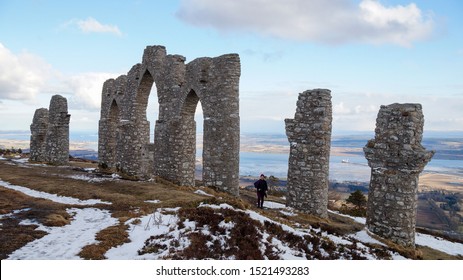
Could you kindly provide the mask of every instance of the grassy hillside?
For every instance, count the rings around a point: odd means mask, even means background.
[[[330,213],[329,219],[321,219],[286,208],[269,208],[261,210],[254,206],[254,193],[243,189],[239,198],[209,188],[199,187],[180,187],[158,178],[145,182],[123,180],[109,174],[96,173],[96,163],[72,161],[69,167],[58,167],[28,163],[26,159],[4,159],[0,161],[0,213],[1,217],[0,258],[5,260],[12,253],[32,241],[47,235],[37,224],[53,228],[65,227],[75,219],[68,209],[85,209],[91,206],[58,203],[51,200],[32,196],[5,186],[15,185],[49,194],[86,200],[101,200],[91,208],[109,211],[117,223],[98,232],[92,244],[83,244],[78,256],[84,259],[108,259],[108,250],[135,242],[130,235],[137,230],[148,234],[143,245],[138,248],[138,258],[187,259],[282,259],[291,258],[314,259],[388,259],[400,257],[434,259],[438,258],[455,259],[460,258],[440,252],[436,254],[421,246],[416,250],[408,250],[390,244],[356,239],[365,226],[348,217]],[[283,198],[270,195],[268,199],[276,204],[285,202]],[[162,226],[166,229],[163,233],[149,232]]]

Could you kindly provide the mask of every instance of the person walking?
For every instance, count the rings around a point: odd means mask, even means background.
[[[268,189],[267,183],[265,179],[265,175],[261,173],[260,177],[261,178],[254,183],[254,187],[256,188],[257,194],[257,207],[259,208],[263,208],[264,199],[267,195],[266,193]]]

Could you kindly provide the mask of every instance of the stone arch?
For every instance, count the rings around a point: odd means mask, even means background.
[[[137,115],[136,116],[137,119],[143,121],[147,121],[146,114],[146,112],[150,95],[151,90],[155,82],[153,77],[149,70],[145,70],[141,78],[139,85],[137,89],[137,93],[135,102],[136,106],[135,110]]]
[[[183,105],[181,111],[181,116],[184,118],[189,118],[193,117],[193,120],[196,112],[197,106],[200,100],[200,98],[196,93],[195,89],[191,89],[184,100]]]
[[[208,148],[203,154],[203,163],[207,162],[203,172],[203,180],[205,184],[237,195],[239,183],[239,94],[240,61],[238,54],[229,54],[214,58],[198,58],[185,65],[185,57],[178,55],[168,55],[164,46],[147,46],[144,52],[141,64],[134,65],[120,85],[124,93],[119,95],[121,118],[119,127],[120,137],[118,144],[118,153],[122,153],[119,172],[134,179],[145,178],[155,175],[182,185],[194,185],[194,172],[196,141],[196,125],[193,116],[199,101],[202,105],[204,116],[204,139]],[[149,124],[146,118],[146,108],[153,83],[156,84],[157,98],[159,106],[158,118],[154,127],[154,145],[149,146]],[[104,135],[108,119],[106,113],[108,109],[111,96],[103,94],[102,107],[99,132]],[[105,157],[107,146],[104,141],[99,141],[100,164]],[[103,92],[114,92],[110,82],[104,84]],[[152,160],[146,155],[151,154],[154,149]]]
[[[180,185],[186,185],[195,186],[195,174],[196,152],[196,129],[197,125],[195,119],[195,115],[200,99],[194,90],[190,90],[183,100],[178,118],[172,123],[175,137],[174,145],[173,149],[178,151],[179,156],[173,158],[174,163],[178,176],[177,180]]]
[[[138,85],[136,91],[133,110],[134,124],[137,137],[132,141],[135,149],[134,153],[138,154],[137,160],[138,160],[139,169],[142,177],[150,178],[154,169],[154,143],[150,143],[150,138],[151,130],[150,126],[151,124],[147,115],[148,113],[149,102],[153,88],[157,90],[154,76],[149,69],[140,65],[142,69],[140,76],[135,79],[138,80]],[[153,98],[157,98],[157,96]]]

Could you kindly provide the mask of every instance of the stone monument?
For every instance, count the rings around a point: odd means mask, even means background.
[[[55,165],[65,165],[69,163],[69,130],[70,116],[68,113],[67,99],[59,95],[54,95],[51,99],[49,109],[43,108],[37,109],[34,115],[33,122],[30,127],[31,129],[30,154],[30,161],[45,162]]]
[[[297,103],[297,107],[294,119],[285,119],[286,132],[290,145],[290,150],[287,188],[288,186],[287,205],[301,211],[318,216],[322,218],[327,218],[328,190],[329,161],[331,144],[332,114],[331,91],[326,89],[314,89],[300,93]]]
[[[424,122],[421,104],[393,104],[386,106],[381,106],[376,122],[375,138],[369,141],[364,148],[365,156],[371,169],[371,175],[367,206],[367,228],[372,232],[382,237],[389,239],[395,243],[407,247],[415,247],[415,235],[418,181],[419,175],[434,155],[434,151],[426,151],[421,144]]]
[[[99,163],[100,169],[118,173],[129,178],[142,179],[158,176],[178,184],[190,186],[195,185],[196,136],[196,123],[194,119],[197,104],[201,102],[204,117],[203,146],[202,158],[203,162],[202,180],[204,184],[237,195],[239,188],[239,155],[240,131],[239,98],[240,60],[238,54],[228,54],[213,58],[205,57],[195,59],[185,65],[185,57],[178,55],[168,55],[164,46],[147,46],[144,52],[142,62],[133,66],[127,75],[108,80],[103,84],[101,113],[99,125]],[[145,115],[152,84],[156,84],[159,112],[154,131],[154,143],[149,142],[150,124]]]

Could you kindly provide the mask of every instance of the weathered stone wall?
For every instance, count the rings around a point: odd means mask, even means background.
[[[327,210],[328,198],[328,190],[329,160],[331,143],[332,115],[331,92],[326,89],[317,89],[313,90],[309,90],[299,94],[296,111],[294,119],[285,119],[287,137],[290,143],[290,150],[287,187],[288,186],[287,205],[299,210],[324,218],[328,216]]]
[[[67,99],[59,95],[54,95],[50,101],[49,112],[49,121],[46,142],[47,140],[46,146],[47,160],[50,164],[59,165],[64,165],[69,163],[69,130],[70,116],[68,113]]]
[[[99,159],[101,168],[118,171],[124,175],[139,178],[146,178],[156,175],[182,185],[195,185],[196,126],[194,115],[199,101],[202,105],[204,118],[203,181],[207,186],[214,186],[231,193],[238,194],[239,178],[239,138],[240,134],[239,115],[239,90],[240,62],[238,54],[229,54],[214,58],[198,58],[185,65],[185,57],[178,55],[167,55],[164,46],[148,46],[144,52],[141,64],[136,64],[128,73],[115,80],[107,80],[103,87],[101,113],[99,127]],[[159,113],[155,126],[155,136],[154,145],[149,143],[149,123],[146,116],[146,110],[152,85],[156,85]]]
[[[47,160],[46,153],[46,140],[49,121],[48,113],[48,109],[44,108],[36,109],[33,119],[33,121],[30,127],[31,132],[30,145],[30,160],[36,162],[44,162]]]
[[[433,151],[426,151],[421,144],[424,122],[421,104],[393,104],[386,106],[381,106],[376,123],[375,138],[369,141],[364,148],[365,155],[372,170],[371,175],[367,207],[367,226],[370,231],[403,246],[410,247],[415,247],[415,234],[418,180],[419,174],[431,159],[434,153]]]
[[[31,155],[30,160],[33,161],[47,162],[56,165],[64,165],[69,163],[69,128],[70,116],[68,113],[67,99],[59,95],[54,95],[51,99],[49,109],[43,108],[37,109],[34,115],[33,122],[31,125],[31,144],[30,142]]]

